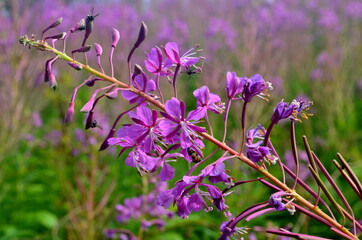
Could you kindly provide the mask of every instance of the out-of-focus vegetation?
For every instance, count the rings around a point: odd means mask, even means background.
[[[82,113],[76,113],[74,122],[66,126],[62,122],[73,88],[87,77],[63,64],[57,64],[59,87],[54,93],[43,81],[44,62],[50,57],[21,47],[18,42],[18,36],[32,33],[39,35],[44,28],[60,16],[64,19],[58,31],[66,31],[88,14],[92,5],[100,16],[94,21],[95,27],[89,41],[102,43],[105,52],[109,51],[112,27],[117,28],[122,36],[115,54],[115,73],[118,80],[127,79],[126,58],[137,33],[141,21],[145,21],[149,28],[149,36],[136,56],[136,62],[142,63],[145,51],[156,45],[164,44],[168,41],[176,41],[184,50],[199,42],[204,50],[202,54],[206,59],[202,73],[189,76],[185,73],[182,80],[187,105],[194,106],[196,102],[187,95],[197,87],[206,84],[215,92],[223,96],[226,71],[235,71],[240,76],[250,76],[257,72],[274,85],[269,105],[260,100],[249,106],[248,127],[255,127],[257,123],[269,122],[273,105],[283,99],[289,100],[302,96],[314,102],[312,110],[315,116],[297,125],[298,136],[305,134],[309,137],[312,147],[334,176],[338,175],[331,162],[337,152],[341,152],[349,161],[353,169],[362,169],[362,2],[357,0],[321,0],[311,1],[289,0],[282,1],[264,0],[236,0],[220,1],[214,0],[84,1],[46,0],[32,1],[9,1],[0,2],[0,113],[0,240],[21,239],[105,239],[103,231],[110,228],[126,228],[139,235],[140,222],[132,221],[126,225],[115,222],[116,211],[113,207],[127,198],[141,195],[145,190],[145,184],[134,170],[125,165],[122,157],[116,158],[118,148],[98,153],[98,148],[114,119],[124,108],[125,102],[101,106],[103,115],[98,112],[97,120],[102,128],[84,131],[84,118]],[[168,220],[161,237],[156,226],[143,233],[145,239],[214,239],[218,237],[222,214],[217,212],[207,213],[200,212],[185,220],[175,218]],[[280,226],[293,225],[293,229],[313,233],[321,231],[302,215],[280,219],[280,213],[257,218],[251,226]],[[268,190],[256,182],[244,186],[228,200],[232,212],[236,213],[259,200]],[[282,126],[274,130],[273,141],[285,156],[282,161],[292,161],[288,157],[290,146],[288,129]],[[230,139],[239,145],[241,106],[232,109],[233,118],[230,122]],[[250,179],[258,176],[237,163],[227,168],[240,170],[239,179]],[[76,105],[76,112],[87,101],[91,93],[81,88]],[[79,46],[83,35],[78,33],[68,43],[70,49]],[[358,212],[362,205],[352,198],[351,204]],[[330,236],[326,228],[324,237]],[[259,234],[257,239],[263,239],[263,234]],[[263,229],[253,228],[257,232]],[[104,66],[108,63],[105,57]]]

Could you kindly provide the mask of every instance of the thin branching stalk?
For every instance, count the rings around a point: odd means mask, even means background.
[[[349,230],[325,213],[319,208],[315,206],[300,195],[294,190],[290,188],[265,169],[265,168],[257,165],[252,161],[241,153],[236,151],[224,143],[218,140],[210,135],[206,133],[198,133],[202,138],[212,143],[222,150],[226,151],[229,155],[234,156],[257,171],[276,186],[286,192],[303,206],[310,210],[321,218],[328,223],[328,224],[338,231],[335,231],[340,234],[342,233],[352,239],[357,239]],[[82,66],[82,69],[98,77],[103,79],[108,82],[117,84],[119,87],[128,89],[130,91],[144,98],[148,102],[163,111],[165,111],[164,105],[159,101],[150,96],[144,92],[130,85],[128,85],[116,79],[102,73],[90,67],[79,62],[75,61],[67,55],[51,47],[47,44],[43,42],[40,42],[29,40],[28,39],[26,43],[53,53],[57,55],[62,59],[68,62],[74,62]]]

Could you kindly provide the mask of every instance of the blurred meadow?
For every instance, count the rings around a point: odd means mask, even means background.
[[[116,217],[121,213],[114,207],[128,199],[148,194],[151,189],[165,186],[154,186],[152,176],[141,178],[134,169],[124,165],[123,156],[117,158],[120,148],[110,148],[103,152],[98,150],[114,119],[128,103],[124,101],[100,103],[96,120],[101,127],[84,131],[85,114],[78,112],[91,95],[91,91],[79,90],[74,121],[66,126],[63,122],[73,88],[88,77],[83,73],[70,70],[66,63],[57,64],[56,69],[59,87],[55,92],[43,82],[44,63],[51,55],[23,47],[17,42],[20,36],[33,33],[39,36],[44,28],[57,19],[63,17],[59,30],[66,31],[90,12],[92,6],[99,15],[94,22],[95,27],[89,41],[103,44],[105,53],[109,51],[112,28],[117,28],[121,36],[115,55],[115,76],[121,81],[127,78],[126,58],[137,34],[141,20],[148,24],[149,36],[135,56],[137,62],[143,66],[144,54],[156,45],[163,45],[169,41],[177,42],[184,51],[199,43],[205,60],[202,72],[190,76],[184,72],[179,82],[186,105],[194,107],[196,103],[189,93],[200,86],[208,85],[212,92],[225,96],[225,73],[233,70],[240,76],[251,76],[258,72],[266,80],[272,82],[274,87],[268,102],[261,100],[251,103],[247,117],[247,128],[256,127],[258,123],[268,124],[274,105],[283,99],[287,101],[300,97],[313,101],[313,117],[297,124],[297,139],[301,151],[303,147],[301,136],[307,135],[312,148],[339,183],[343,183],[332,164],[337,152],[341,152],[361,179],[362,172],[362,0],[356,0],[196,0],[158,0],[136,1],[108,0],[100,1],[62,0],[0,0],[0,194],[0,240],[31,239],[106,239],[107,228],[127,230],[144,239],[217,239],[220,233],[219,226],[225,217],[218,211],[193,213],[188,219],[183,220],[169,213],[162,215],[165,225],[160,228],[156,226],[143,227],[144,221],[153,217],[148,213],[140,212],[138,217],[125,220]],[[328,228],[322,229],[302,215],[287,216],[277,213],[258,218],[249,225],[251,234],[244,239],[279,239],[264,235],[264,227],[290,227],[308,233],[333,238]],[[249,183],[228,199],[228,206],[236,213],[257,202],[270,191],[258,183]],[[275,128],[272,138],[282,160],[292,166],[288,127],[282,125]],[[241,106],[233,106],[229,129],[229,141],[237,147],[239,142]],[[259,176],[242,164],[236,162],[227,166],[240,179],[252,179]],[[357,213],[362,211],[361,203],[350,192],[350,203]],[[74,34],[74,38],[66,43],[76,48],[84,34]],[[213,124],[221,123],[217,135],[222,135],[222,116],[210,119]],[[303,177],[313,186],[310,176],[305,172]],[[178,166],[186,170],[189,166],[185,163]],[[300,150],[302,162],[306,158]],[[95,65],[94,59],[90,59],[90,65]],[[155,196],[149,196],[151,203]],[[108,59],[103,59],[105,67]]]

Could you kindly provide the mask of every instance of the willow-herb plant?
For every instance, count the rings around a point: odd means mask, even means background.
[[[105,141],[101,144],[100,151],[116,144],[123,148],[118,155],[125,154],[125,150],[130,149],[124,162],[129,166],[135,167],[140,175],[158,172],[159,181],[165,182],[173,178],[175,174],[177,161],[188,161],[192,165],[182,178],[176,182],[172,189],[164,190],[158,194],[157,205],[167,208],[172,204],[177,206],[177,215],[186,219],[191,213],[202,210],[211,211],[215,208],[219,211],[223,211],[228,219],[220,224],[221,233],[219,239],[241,238],[248,232],[248,228],[239,225],[269,212],[282,211],[292,215],[298,211],[329,227],[335,234],[346,239],[358,239],[357,232],[362,231],[362,227],[356,220],[356,216],[342,192],[316,155],[310,148],[306,136],[302,137],[309,160],[309,169],[318,186],[318,191],[312,189],[298,177],[299,165],[295,133],[295,123],[311,115],[307,111],[312,103],[294,99],[291,103],[280,101],[274,109],[269,125],[266,129],[260,123],[256,128],[246,129],[246,118],[247,106],[256,96],[267,100],[269,90],[272,90],[272,85],[257,74],[251,77],[238,77],[235,72],[226,72],[226,100],[211,92],[207,86],[203,86],[193,92],[196,102],[196,108],[187,113],[185,102],[178,98],[177,80],[182,69],[188,73],[201,72],[203,59],[199,54],[198,45],[183,53],[175,42],[169,42],[163,46],[152,48],[146,55],[144,62],[147,74],[140,65],[131,63],[133,54],[145,40],[148,32],[146,24],[142,22],[138,37],[128,56],[127,61],[129,79],[124,83],[114,77],[113,54],[120,37],[119,31],[113,28],[111,48],[109,56],[110,74],[107,74],[101,64],[103,51],[100,44],[86,45],[93,28],[94,17],[93,13],[80,21],[67,32],[46,36],[47,32],[62,23],[61,17],[41,32],[41,39],[37,40],[34,35],[19,38],[20,44],[55,54],[45,64],[45,81],[55,90],[57,86],[56,78],[52,69],[55,62],[60,59],[67,62],[74,70],[88,72],[90,77],[75,87],[64,121],[66,124],[72,120],[74,113],[74,102],[78,89],[84,86],[93,87],[102,83],[109,84],[95,90],[81,111],[87,113],[86,129],[97,127],[94,108],[100,100],[115,99],[120,95],[129,102],[130,107],[118,115]],[[232,194],[234,188],[253,181],[258,181],[275,192],[267,198],[237,214],[230,213],[227,204],[227,195]],[[290,119],[290,140],[296,167],[293,171],[286,166],[279,157],[270,137],[273,129],[283,119]],[[237,151],[226,144],[228,118],[231,104],[242,104],[241,123],[241,145]],[[260,178],[252,180],[238,180],[233,178],[225,168],[225,161],[241,161],[260,174]],[[362,185],[351,168],[341,155],[337,154],[339,161],[333,161],[336,167],[357,196],[362,200]],[[223,114],[223,134],[221,140],[215,137],[208,117],[213,114]],[[70,51],[71,56],[66,54],[66,40],[77,32],[84,32],[84,37],[80,48]],[[300,239],[327,239],[325,238],[291,232],[283,228],[267,230],[268,233]],[[159,82],[166,79],[171,83],[174,96],[170,99],[165,99]],[[283,179],[278,179],[267,169],[271,164],[278,164],[283,174]],[[217,149],[206,158],[203,154],[206,140]],[[117,129],[118,122],[127,113],[132,122]],[[87,54],[93,54],[96,59],[97,67],[88,66]],[[287,185],[285,179],[286,173],[295,180],[292,185]],[[306,197],[296,191],[297,184],[306,190]],[[78,54],[84,54],[85,64],[75,59]],[[328,189],[320,176],[327,179],[333,189]],[[331,195],[330,190],[335,191],[342,205]],[[220,182],[225,184],[225,189],[219,189],[215,184]],[[323,201],[320,197],[323,191],[329,202]],[[199,126],[200,121],[208,123],[206,128]],[[62,50],[57,50],[56,45],[62,41]],[[337,211],[340,217],[335,217],[331,209]],[[217,151],[222,157],[214,157]],[[149,75],[153,76],[155,80],[150,80]],[[353,226],[348,230],[347,225]],[[91,53],[93,47],[95,52]]]

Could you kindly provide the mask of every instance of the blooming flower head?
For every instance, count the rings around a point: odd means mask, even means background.
[[[149,53],[146,54],[147,58],[144,62],[147,70],[152,73],[154,74],[158,74],[158,73],[162,76],[168,76],[172,74],[172,71],[168,68],[172,66],[173,62],[168,58],[166,58],[163,62],[162,51],[157,47],[151,49]]]
[[[299,113],[303,118],[307,119],[307,117],[313,115],[306,112],[309,108],[312,103],[313,102],[310,102],[306,103],[305,101],[301,100],[293,100],[290,104],[282,101],[278,103],[276,107],[274,108],[274,112],[272,116],[271,121],[275,124],[277,124],[280,120],[288,118],[299,121],[298,117]]]
[[[248,232],[249,228],[245,227],[237,227],[235,226],[231,228],[227,226],[229,222],[223,222],[220,226],[220,231],[223,232],[223,233],[219,239],[220,240],[229,240],[231,236],[232,237],[234,236],[232,235],[237,235],[242,238],[239,239],[243,239],[241,236],[245,235]]]
[[[196,212],[201,210],[204,208],[209,211],[213,209],[205,202],[205,198],[209,199],[209,201],[214,201],[211,199],[222,199],[222,192],[216,187],[212,185],[201,183],[204,177],[201,175],[198,176],[184,176],[182,180],[176,183],[175,187],[171,190],[167,190],[163,192],[161,192],[157,200],[157,204],[166,208],[170,206],[172,202],[176,203],[178,210],[178,215],[182,218],[186,218],[192,211]],[[220,200],[220,207],[226,206]],[[200,187],[203,187],[207,189],[207,191],[200,190]],[[195,193],[189,194],[191,190],[194,190]]]
[[[229,99],[231,99],[235,97],[236,95],[241,94],[244,90],[244,86],[246,82],[246,78],[243,78],[237,77],[235,72],[227,72],[226,77],[226,91]]]
[[[198,108],[190,112],[185,119],[185,115],[186,107],[184,102],[179,100],[175,98],[173,98],[165,103],[165,107],[166,113],[161,111],[161,115],[165,117],[165,119],[160,121],[159,127],[164,137],[169,138],[179,133],[180,133],[180,144],[183,149],[187,148],[193,145],[195,139],[199,138],[196,132],[207,132],[204,128],[194,125],[199,120],[205,116],[205,108]]]
[[[254,162],[258,162],[264,160],[266,160],[271,163],[275,165],[277,158],[270,153],[270,148],[266,146],[262,146],[264,135],[261,130],[263,126],[259,125],[257,126],[259,127],[252,129],[248,130],[246,137],[247,143],[244,145],[248,148],[247,149],[246,153],[248,158]],[[254,142],[255,139],[261,139],[260,141]]]
[[[158,140],[158,139],[161,134],[159,130],[156,125],[158,117],[158,112],[155,110],[151,110],[145,106],[141,106],[136,109],[136,112],[131,112],[128,114],[135,123],[136,124],[129,128],[130,131],[135,131],[139,133],[137,140],[141,147],[145,152],[149,152],[155,150],[155,144]]]
[[[259,74],[255,74],[255,75],[251,77],[252,78],[246,80],[246,82],[244,90],[243,98],[245,102],[250,102],[252,98],[252,97],[257,95],[263,98],[267,95],[266,91],[271,90],[272,90],[272,86],[270,82],[266,82]]]
[[[201,107],[206,108],[206,109],[219,114],[223,112],[224,110],[224,106],[221,102],[221,98],[217,95],[210,92],[209,88],[207,86],[203,86],[200,88],[195,90],[193,93],[197,101],[197,107]]]
[[[199,47],[198,45],[190,49],[185,53],[181,56],[180,56],[178,44],[174,42],[169,42],[164,46],[164,51],[167,57],[175,64],[180,66],[184,68],[190,67],[194,65],[198,62],[199,58],[200,57],[192,57],[198,52],[196,51],[192,51]]]
[[[118,145],[123,147],[119,155],[120,155],[126,150],[131,148],[132,149],[128,154],[125,160],[126,165],[133,167],[136,167],[139,173],[144,172],[148,172],[153,169],[154,165],[154,158],[146,154],[142,149],[138,140],[139,138],[145,130],[141,127],[135,124],[129,126],[125,126],[119,129],[116,133],[116,137],[108,139],[108,145]]]

